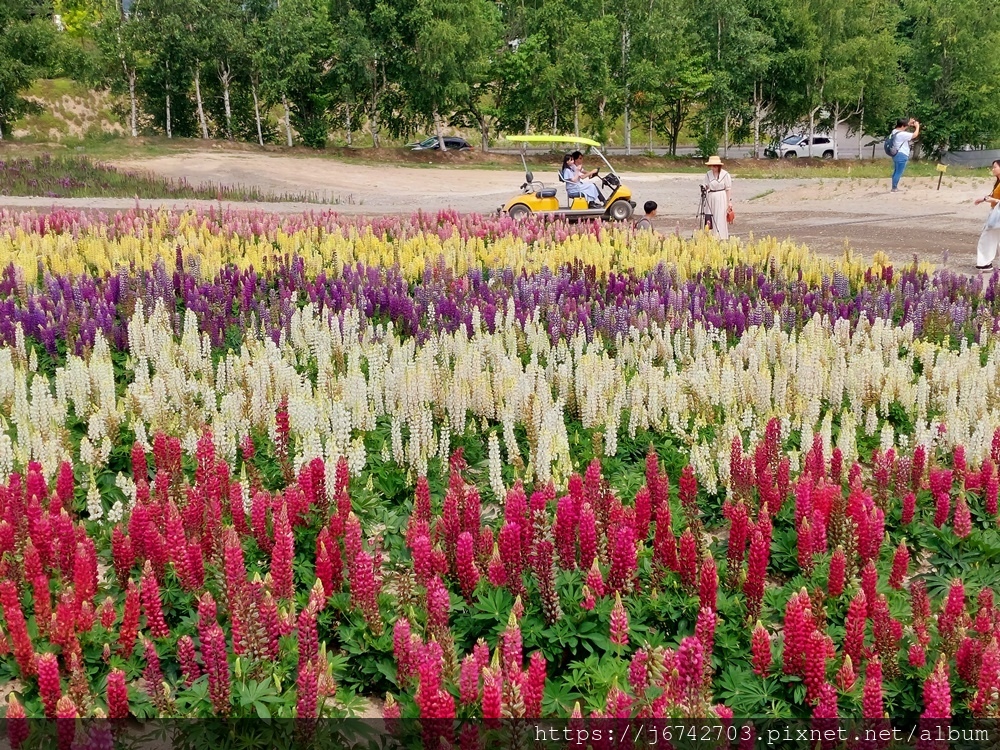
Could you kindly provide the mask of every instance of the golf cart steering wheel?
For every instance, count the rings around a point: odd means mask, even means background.
[[[614,173],[604,176],[600,177],[602,184],[611,189],[615,189],[621,184],[620,181]]]

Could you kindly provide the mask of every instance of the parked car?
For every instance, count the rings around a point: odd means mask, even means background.
[[[439,139],[436,136],[430,137],[418,142],[412,143],[406,146],[412,150],[439,150],[440,146]],[[464,138],[452,136],[444,137],[446,149],[455,151],[470,150],[472,147]]]
[[[770,158],[793,158],[809,156],[809,135],[790,135],[764,152]],[[826,136],[814,135],[812,147],[812,156],[833,159],[834,153],[832,139]]]

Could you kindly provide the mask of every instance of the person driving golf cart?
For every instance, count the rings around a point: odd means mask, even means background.
[[[576,151],[571,154],[565,155],[560,170],[560,177],[566,186],[567,195],[570,199],[581,195],[586,198],[591,208],[597,208],[603,206],[605,201],[596,184],[588,180],[598,173],[597,168],[589,173],[584,173],[582,165],[582,152]]]

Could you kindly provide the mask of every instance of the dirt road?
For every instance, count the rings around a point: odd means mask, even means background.
[[[867,257],[881,249],[897,262],[908,262],[914,257],[939,264],[965,271],[973,267],[976,241],[988,211],[971,203],[992,187],[984,172],[984,180],[946,178],[939,192],[936,178],[904,178],[901,193],[890,194],[888,177],[883,180],[853,179],[742,179],[734,172],[735,233],[742,237],[769,235],[805,243],[819,253],[840,255],[846,243]],[[201,183],[254,185],[262,190],[277,193],[311,193],[325,196],[339,212],[356,214],[386,214],[451,208],[464,212],[491,212],[516,192],[524,177],[519,171],[352,164],[317,158],[234,153],[193,153],[117,162],[115,166]],[[700,175],[623,172],[622,179],[630,186],[639,205],[651,198],[661,206],[656,224],[661,231],[679,229],[683,235],[694,230],[699,194]],[[0,204],[40,207],[60,205],[116,209],[135,207],[136,200],[82,199],[73,200],[0,198]],[[287,203],[243,204],[286,213],[314,209],[316,205]],[[197,201],[139,201],[139,205],[193,206]],[[536,178],[556,187],[555,163],[550,173],[535,170]]]

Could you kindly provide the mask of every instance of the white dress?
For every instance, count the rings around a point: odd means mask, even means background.
[[[725,169],[721,169],[718,178],[715,177],[714,170],[710,169],[706,175],[705,184],[707,192],[708,212],[712,215],[713,231],[718,238],[725,240],[729,238],[729,231],[726,216],[728,208],[727,190],[732,190],[732,177]]]

